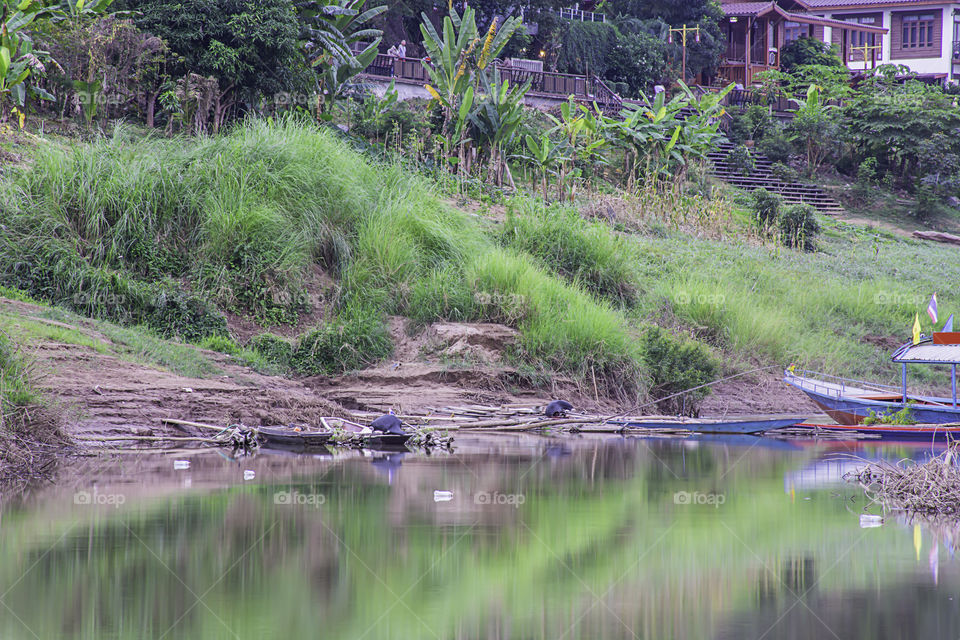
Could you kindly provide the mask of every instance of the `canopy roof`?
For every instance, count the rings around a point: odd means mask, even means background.
[[[892,355],[892,360],[897,363],[944,364],[960,364],[960,344],[934,344],[931,338],[925,338],[915,345],[911,343],[902,346]]]

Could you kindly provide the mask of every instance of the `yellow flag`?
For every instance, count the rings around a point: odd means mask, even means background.
[[[919,317],[918,312],[915,316],[915,321],[913,327],[913,345],[919,344],[920,340],[920,336],[921,328],[919,321]]]
[[[919,524],[915,524],[913,532],[913,542],[917,557],[917,561],[919,562],[920,554],[922,547],[922,537],[921,528]]]

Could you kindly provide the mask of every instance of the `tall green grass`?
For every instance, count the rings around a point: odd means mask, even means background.
[[[632,297],[634,275],[621,250],[629,248],[601,227],[577,223],[568,230],[541,214],[504,248],[470,216],[441,202],[428,182],[398,164],[371,164],[332,134],[292,120],[277,122],[251,120],[218,137],[197,139],[135,138],[121,126],[111,138],[65,150],[51,148],[40,152],[32,167],[2,181],[0,222],[9,231],[0,242],[0,278],[35,296],[92,315],[152,326],[162,333],[197,340],[225,333],[224,310],[252,315],[264,325],[293,321],[312,303],[305,292],[318,264],[339,280],[339,297],[324,323],[291,347],[290,364],[302,373],[332,373],[372,364],[388,356],[392,348],[384,322],[386,314],[402,314],[424,323],[440,320],[484,320],[505,322],[521,329],[521,359],[598,380],[598,386],[635,398],[649,379],[638,326],[604,298],[622,304]],[[550,229],[548,242],[532,241]]]

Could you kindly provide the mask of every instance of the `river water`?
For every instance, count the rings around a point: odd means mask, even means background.
[[[79,459],[62,471],[58,483],[0,501],[0,638],[237,639],[270,638],[392,639],[801,638],[960,638],[960,560],[953,556],[951,528],[890,518],[880,526],[861,527],[862,495],[840,477],[857,463],[847,456],[924,458],[929,446],[786,442],[755,438],[650,439],[576,436],[553,438],[524,435],[458,437],[454,454],[355,452],[309,456],[269,453],[234,460],[219,450]]]

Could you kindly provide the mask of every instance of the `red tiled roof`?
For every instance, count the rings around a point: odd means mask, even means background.
[[[740,2],[724,3],[722,7],[724,14],[730,16],[755,16],[766,12],[772,8],[774,2],[769,1],[767,2]]]
[[[803,0],[813,9],[826,9],[856,7],[871,7],[913,5],[938,4],[944,4],[944,0]]]

